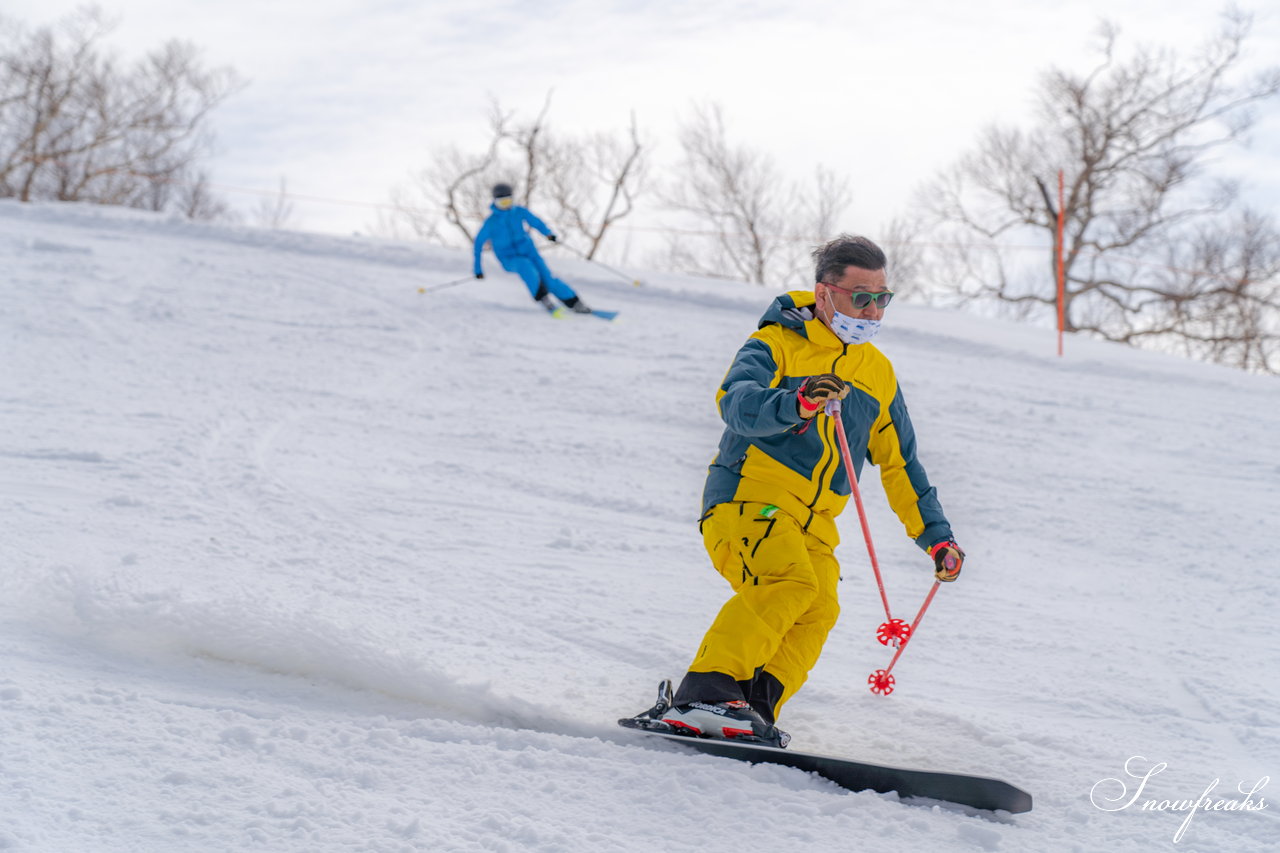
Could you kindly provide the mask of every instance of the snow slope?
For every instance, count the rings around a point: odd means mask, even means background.
[[[695,525],[703,476],[720,434],[712,398],[725,368],[772,294],[751,286],[653,275],[639,288],[553,249],[548,258],[594,305],[622,310],[620,322],[548,318],[490,258],[488,279],[422,296],[416,289],[467,274],[469,260],[446,249],[189,224],[124,211],[0,202],[0,851],[593,851],[1265,851],[1280,847],[1273,786],[1252,794],[1253,811],[1197,811],[1176,843],[1186,812],[1142,810],[1143,801],[1197,799],[1216,778],[1215,797],[1232,798],[1280,770],[1280,572],[1280,381],[1078,339],[1059,360],[1045,331],[895,304],[879,344],[896,363],[920,438],[922,456],[970,559],[960,582],[943,589],[897,668],[898,692],[874,697],[864,680],[891,657],[872,637],[883,616],[852,509],[843,522],[844,613],[810,682],[782,715],[796,748],[877,762],[1001,777],[1034,793],[1036,810],[1017,818],[840,789],[799,772],[640,746],[611,720],[647,707],[657,680],[680,674],[727,589],[706,561]],[[928,559],[908,542],[872,476],[862,483],[895,616],[913,613],[932,581]],[[1137,793],[1136,772],[1166,762],[1132,807],[1109,811]]]

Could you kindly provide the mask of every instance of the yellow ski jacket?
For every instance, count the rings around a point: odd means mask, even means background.
[[[726,426],[717,455],[710,466],[703,497],[703,517],[717,504],[732,501],[754,501],[775,505],[799,521],[806,530],[833,547],[840,541],[835,521],[852,493],[840,454],[835,419],[821,414],[808,422],[800,417],[796,403],[797,389],[808,376],[832,372],[850,384],[852,390],[842,403],[841,417],[858,477],[865,459],[879,467],[886,496],[909,535],[923,549],[953,537],[951,529],[925,471],[917,459],[915,434],[892,365],[873,344],[845,345],[814,314],[815,296],[810,291],[792,291],[777,297],[762,317],[758,329],[738,351],[717,394],[717,406]]]

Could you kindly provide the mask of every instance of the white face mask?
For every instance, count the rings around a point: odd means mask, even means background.
[[[833,307],[831,313],[830,328],[843,343],[850,345],[859,345],[869,342],[879,332],[882,321],[856,318],[835,311]]]

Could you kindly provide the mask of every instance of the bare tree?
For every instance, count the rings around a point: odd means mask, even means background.
[[[764,151],[730,143],[721,106],[694,105],[692,115],[681,127],[679,136],[683,158],[663,199],[669,207],[690,215],[695,228],[668,238],[667,263],[683,271],[760,283],[784,283],[804,279],[810,246],[835,235],[837,219],[848,202],[849,182],[821,165],[815,170],[812,190],[787,178]]]
[[[583,256],[593,260],[609,228],[635,211],[637,197],[644,191],[648,168],[646,146],[642,143],[633,111],[627,136],[623,138],[610,134],[595,134],[584,139],[554,144],[548,158],[547,189],[557,208],[553,218],[581,236],[588,246]]]
[[[1155,267],[1163,297],[1146,305],[1149,316],[1145,325],[1124,340],[1145,339],[1166,341],[1190,355],[1249,370],[1280,373],[1280,230],[1273,218],[1246,207],[1231,218],[1203,225],[1184,242],[1171,245],[1164,263]]]
[[[501,162],[502,147],[509,139],[508,124],[512,117],[495,103],[491,107],[489,119],[490,138],[484,151],[477,154],[466,153],[453,145],[436,151],[429,165],[415,172],[406,183],[393,188],[390,194],[394,212],[379,223],[379,231],[398,237],[406,227],[411,236],[446,244],[451,242],[445,227],[458,232],[466,243],[471,243],[486,214],[491,197],[490,189],[504,171]]]
[[[790,274],[781,279],[785,282],[811,283],[813,274],[812,257],[813,248],[835,238],[841,231],[841,220],[852,196],[849,178],[822,164],[818,164],[814,168],[811,185],[796,184],[796,192],[800,201],[798,210],[789,230],[792,235],[787,244]]]
[[[456,229],[468,244],[474,240],[474,231],[485,216],[490,197],[490,187],[499,171],[500,146],[508,137],[506,127],[511,118],[494,102],[490,112],[490,140],[485,151],[477,155],[467,154],[453,146],[438,151],[430,165],[416,173],[407,184],[393,188],[391,196],[395,211],[380,227],[384,231],[398,237],[402,225],[406,226],[412,235],[428,240],[449,242],[441,227],[446,224]]]
[[[884,227],[881,245],[885,248],[888,259],[887,277],[889,285],[903,299],[927,302],[927,263],[919,221],[910,217],[895,217]]]
[[[204,70],[194,46],[173,40],[126,69],[101,44],[113,25],[98,8],[88,7],[52,26],[29,32],[13,23],[6,27],[0,49],[0,196],[22,200],[55,199],[155,208],[172,195],[167,188],[192,173],[209,146],[208,114],[239,86],[235,74],[227,69]]]
[[[548,119],[551,101],[549,93],[538,114],[531,120],[521,121],[494,101],[490,108],[487,147],[479,153],[466,153],[453,146],[436,151],[431,163],[391,193],[396,212],[381,222],[380,230],[397,235],[403,227],[419,237],[447,242],[446,228],[469,243],[488,212],[492,185],[501,181],[515,185],[520,203],[529,207],[547,200],[550,208],[539,213],[563,234],[587,244],[587,257],[595,256],[613,225],[633,212],[636,199],[643,191],[647,155],[633,116],[628,140],[604,132],[577,138],[553,132]]]
[[[281,175],[277,193],[272,196],[261,198],[255,210],[253,218],[254,223],[262,227],[277,230],[287,227],[292,219],[294,207],[289,198],[286,179]]]
[[[808,236],[823,244],[834,237],[840,230],[840,219],[847,205],[850,194],[849,180],[823,164],[815,166],[813,177],[814,193],[801,192],[801,220]]]
[[[1054,260],[1050,252],[1033,262],[1023,250],[1031,245],[1056,245],[1057,170],[1065,169],[1064,244],[1066,328],[1125,342],[1166,339],[1180,329],[1189,334],[1189,324],[1162,325],[1173,313],[1188,319],[1219,311],[1219,301],[1172,288],[1169,278],[1153,260],[1166,258],[1236,206],[1236,186],[1206,175],[1209,153],[1242,139],[1255,121],[1254,108],[1280,91],[1280,70],[1273,68],[1246,79],[1238,79],[1242,47],[1251,29],[1250,17],[1228,9],[1222,29],[1191,57],[1142,45],[1122,58],[1116,28],[1104,24],[1099,62],[1085,75],[1053,68],[1038,84],[1039,122],[1030,130],[994,126],[985,131],[976,148],[924,189],[916,206],[932,226],[931,237],[948,248],[931,256],[947,274],[946,290],[956,299],[1002,304],[1024,314],[1047,313],[1056,303]]]
[[[153,178],[140,187],[130,206],[155,211],[173,211],[189,219],[204,221],[234,221],[238,218],[231,210],[225,200],[212,191],[207,171],[189,165],[164,178]]]
[[[231,211],[224,198],[211,193],[207,171],[190,169],[182,174],[181,179],[172,185],[173,192],[169,204],[182,215],[192,220],[211,221],[236,221],[239,217]]]
[[[686,271],[707,275],[733,278],[762,284],[766,282],[776,257],[781,253],[789,217],[800,202],[767,153],[744,146],[734,146],[729,142],[721,106],[694,105],[692,117],[682,125],[678,136],[684,157],[664,200],[670,207],[687,213],[709,230],[706,250],[691,249],[688,237],[673,236],[673,259],[695,264]]]
[[[519,198],[524,206],[534,203],[539,186],[548,168],[548,160],[555,145],[547,125],[547,118],[551,103],[551,94],[549,90],[540,111],[532,121],[517,123],[513,121],[511,115],[504,115],[495,101],[491,109],[491,124],[496,140],[508,142],[508,151],[513,152],[516,159],[514,168],[508,163],[503,171],[509,176],[521,174],[515,181],[519,186]],[[572,149],[571,145],[565,143],[561,148]],[[566,151],[571,155],[577,152]]]

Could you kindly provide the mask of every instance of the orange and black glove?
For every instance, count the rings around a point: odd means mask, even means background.
[[[928,549],[929,555],[933,558],[935,565],[935,577],[941,582],[952,582],[957,579],[961,571],[965,555],[962,549],[953,540],[945,540],[935,544]]]
[[[816,416],[830,399],[842,400],[849,392],[849,386],[835,374],[829,373],[807,377],[797,391],[797,408],[801,417],[807,420]]]

